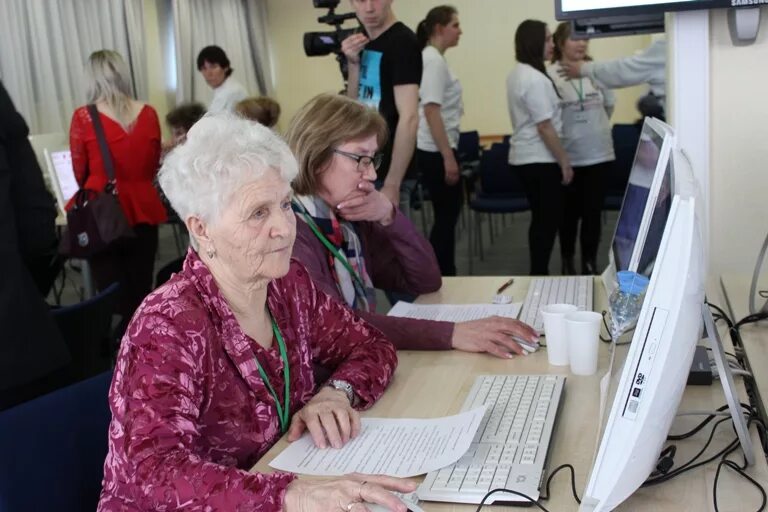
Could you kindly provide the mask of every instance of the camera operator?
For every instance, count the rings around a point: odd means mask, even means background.
[[[378,182],[381,186],[381,192],[395,204],[399,204],[401,210],[405,215],[409,213],[410,197],[416,183],[413,157],[418,126],[419,85],[422,73],[422,60],[421,51],[414,32],[397,20],[392,9],[392,0],[349,0],[366,33],[356,33],[344,39],[341,48],[348,62],[348,78],[347,95],[378,110],[386,120],[390,135],[389,140],[383,149],[383,161],[378,173]]]

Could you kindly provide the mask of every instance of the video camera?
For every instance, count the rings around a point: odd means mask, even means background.
[[[340,26],[347,20],[356,18],[355,13],[335,14],[335,8],[339,6],[340,0],[313,0],[313,4],[315,8],[326,8],[330,11],[325,15],[320,17],[316,20],[320,23],[333,26],[335,30],[323,32],[308,32],[303,35],[303,44],[305,53],[308,57],[328,55],[332,53],[336,53],[336,60],[339,62],[345,82],[347,78],[347,66],[346,59],[341,50],[341,42],[350,35],[354,33],[357,29],[344,29]]]

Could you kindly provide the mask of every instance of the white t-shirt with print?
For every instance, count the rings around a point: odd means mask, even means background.
[[[602,89],[591,78],[567,79],[559,75],[560,63],[547,66],[547,72],[552,78],[561,96],[562,118],[562,135],[561,140],[573,166],[580,167],[611,161],[615,159],[609,116],[615,104],[615,95],[608,89]]]
[[[537,129],[537,124],[549,119],[558,135],[562,133],[561,111],[560,102],[553,85],[546,75],[527,64],[518,62],[506,79],[508,107],[513,130],[510,140],[509,164],[522,165],[534,163],[555,163],[556,159],[546,146]]]
[[[444,57],[435,47],[427,45],[422,52],[423,66],[422,77],[420,85],[419,125],[417,135],[417,148],[426,151],[436,152],[440,150],[435,143],[424,113],[424,105],[431,103],[440,105],[440,112],[451,147],[455,149],[458,144],[460,129],[460,120],[463,113],[462,88],[458,79],[450,69]]]

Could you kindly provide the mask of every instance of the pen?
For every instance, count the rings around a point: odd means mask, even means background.
[[[500,286],[498,289],[496,293],[500,294],[510,286],[514,283],[514,278],[511,278]]]

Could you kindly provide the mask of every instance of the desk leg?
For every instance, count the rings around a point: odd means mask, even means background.
[[[81,264],[83,286],[84,292],[84,299],[86,300],[91,298],[95,295],[94,284],[90,264],[88,260],[82,259],[84,260],[80,260]]]

